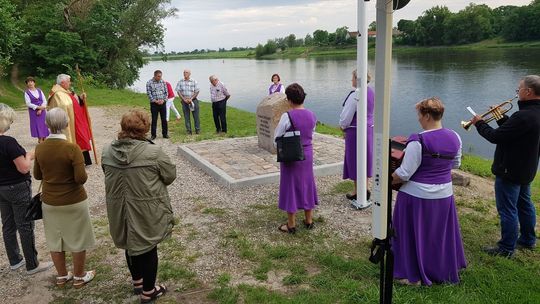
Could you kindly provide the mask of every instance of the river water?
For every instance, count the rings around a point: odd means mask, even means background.
[[[495,147],[479,136],[473,127],[468,133],[460,127],[460,121],[471,117],[465,107],[470,106],[479,114],[484,112],[491,105],[497,104],[514,96],[520,77],[530,74],[540,74],[540,49],[528,48],[524,49],[495,49],[452,51],[441,49],[429,50],[407,54],[394,54],[392,59],[391,128],[391,135],[407,135],[420,131],[414,107],[415,103],[427,97],[439,96],[445,104],[444,126],[455,130],[462,136],[464,152],[491,158]],[[307,94],[305,106],[313,110],[320,121],[327,124],[337,125],[342,103],[351,88],[351,73],[356,65],[355,59],[325,58],[261,60],[247,59],[226,59],[151,61],[140,70],[140,78],[131,88],[136,91],[144,93],[146,81],[151,78],[154,70],[159,69],[163,71],[163,78],[175,86],[185,68],[191,69],[193,79],[197,80],[201,91],[199,98],[203,100],[210,100],[208,76],[215,74],[225,83],[232,96],[228,105],[254,112],[258,104],[268,93],[272,73],[279,73],[284,85],[296,82],[303,86]],[[374,57],[369,57],[369,70],[374,71]],[[511,113],[517,108],[517,103],[514,108]]]

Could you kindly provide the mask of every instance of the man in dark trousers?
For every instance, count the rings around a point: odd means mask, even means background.
[[[537,172],[540,153],[540,75],[530,75],[522,78],[516,91],[518,98],[518,104],[519,110],[509,117],[505,115],[497,123],[499,127],[495,129],[491,127],[478,115],[473,118],[472,122],[476,127],[479,134],[490,142],[496,144],[496,148],[491,172],[496,176],[495,185],[496,205],[500,217],[501,233],[501,238],[495,247],[488,247],[483,250],[488,254],[494,256],[512,257],[516,248],[533,250],[536,245],[536,237],[535,233],[536,217],[534,204],[531,200],[530,185],[534,179]]]
[[[154,77],[147,82],[146,87],[147,94],[150,102],[151,118],[151,138],[153,141],[156,137],[157,127],[157,118],[159,114],[161,120],[162,132],[163,138],[169,138],[168,133],[168,125],[166,117],[166,113],[167,109],[166,104],[168,93],[166,83],[162,79],[162,73],[159,69],[154,72]]]

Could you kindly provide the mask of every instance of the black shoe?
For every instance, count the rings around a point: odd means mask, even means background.
[[[195,132],[196,134],[200,134],[200,130],[196,130]]]
[[[491,256],[498,256],[506,258],[512,258],[513,254],[514,253],[503,249],[499,247],[486,247],[482,250],[486,253]]]
[[[521,250],[527,250],[534,251],[536,247],[536,245],[529,245],[531,246],[520,244],[521,243],[517,243],[516,248],[516,249]]]
[[[153,140],[157,139],[156,138],[155,134],[154,136],[153,134],[150,139]]]
[[[314,229],[315,225],[314,227],[314,223],[313,221],[310,223],[308,223],[304,220],[303,219],[303,223],[305,227],[308,230],[310,230]]]
[[[188,131],[186,132],[188,135],[192,135],[192,131]]]
[[[346,198],[350,200],[355,200],[357,199],[357,195],[356,194],[352,195],[350,194],[346,194]]]
[[[366,200],[370,200],[371,193],[369,189],[368,191],[367,189]]]
[[[167,135],[163,135],[164,140],[165,139],[169,139],[170,137]]]

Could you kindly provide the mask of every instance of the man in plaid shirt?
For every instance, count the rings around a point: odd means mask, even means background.
[[[182,102],[182,107],[184,115],[185,121],[186,130],[188,134],[192,134],[191,124],[190,117],[190,111],[192,114],[194,119],[195,129],[196,134],[200,133],[199,106],[199,102],[197,98],[199,91],[198,85],[196,81],[190,78],[191,72],[188,68],[183,71],[184,78],[179,81],[176,86],[176,90]]]
[[[221,133],[219,132],[227,133],[226,110],[226,103],[230,96],[229,92],[222,82],[214,75],[209,77],[211,85],[210,86],[210,92],[212,104],[213,117],[216,129],[216,133]]]
[[[161,121],[163,138],[169,138],[168,133],[168,124],[166,118],[166,104],[168,93],[167,89],[166,84],[162,79],[162,73],[159,69],[154,72],[154,77],[146,83],[146,89],[148,97],[150,102],[151,118],[151,138],[153,141],[156,137],[157,125],[157,117],[159,113]]]

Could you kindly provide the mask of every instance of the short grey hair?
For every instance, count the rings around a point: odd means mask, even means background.
[[[367,74],[367,78],[366,79],[368,84],[371,81],[372,77],[371,73],[368,70]],[[357,75],[357,69],[354,69],[352,73],[354,77],[355,78],[357,79],[358,78]]]
[[[62,133],[62,131],[68,127],[69,119],[67,114],[66,111],[61,108],[56,107],[48,111],[47,110],[46,119],[46,123],[49,128],[51,133],[54,134],[58,134]]]
[[[531,88],[534,92],[536,96],[540,96],[540,76],[536,75],[529,75],[522,78],[522,80],[526,88]]]
[[[60,85],[63,81],[71,79],[71,77],[69,75],[65,74],[59,74],[56,79],[56,84]]]
[[[216,75],[211,75],[209,78],[210,81],[212,81],[216,79],[218,79]]]
[[[5,133],[10,127],[13,122],[15,117],[15,113],[13,109],[7,105],[2,103],[0,103],[0,133]]]

